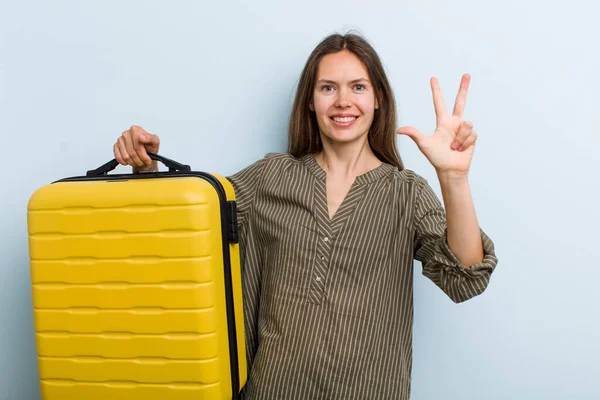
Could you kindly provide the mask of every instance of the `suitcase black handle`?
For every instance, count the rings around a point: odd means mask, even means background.
[[[159,161],[169,168],[170,172],[180,171],[181,172],[190,172],[192,168],[188,165],[185,165],[160,155],[148,152],[149,157],[153,160]],[[114,159],[106,163],[96,169],[87,171],[86,176],[98,176],[105,175],[109,172],[115,169],[119,165],[118,160]]]

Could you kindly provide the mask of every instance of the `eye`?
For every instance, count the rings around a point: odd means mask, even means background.
[[[329,93],[333,91],[334,89],[335,88],[331,85],[322,85],[321,87],[321,91],[327,93]]]
[[[354,85],[354,90],[358,92],[364,92],[366,89],[366,85],[362,84],[358,84]]]

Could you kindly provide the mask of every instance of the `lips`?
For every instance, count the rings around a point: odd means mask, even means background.
[[[332,117],[332,119],[336,122],[345,123],[353,121],[357,118],[353,116],[350,117]]]
[[[335,115],[330,117],[330,119],[334,124],[335,125],[339,127],[347,127],[353,125],[359,117],[358,116],[348,115]]]

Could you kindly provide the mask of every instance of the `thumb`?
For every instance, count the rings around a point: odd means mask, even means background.
[[[155,135],[144,133],[143,134],[139,134],[138,137],[141,142],[145,144],[149,144],[153,142],[153,136],[155,136]]]
[[[160,142],[159,137],[156,135],[148,133],[143,133],[138,136],[139,141],[143,144],[154,146],[158,146]]]
[[[404,135],[409,137],[418,145],[423,137],[423,134],[417,129],[413,127],[409,126],[400,127],[397,131],[398,134]]]

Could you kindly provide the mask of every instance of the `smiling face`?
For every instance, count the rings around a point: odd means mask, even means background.
[[[366,139],[374,117],[374,113],[378,106],[373,88],[366,68],[355,54],[346,50],[323,56],[319,64],[314,91],[313,101],[310,106],[311,110],[315,112],[322,140],[340,144],[354,142]]]

